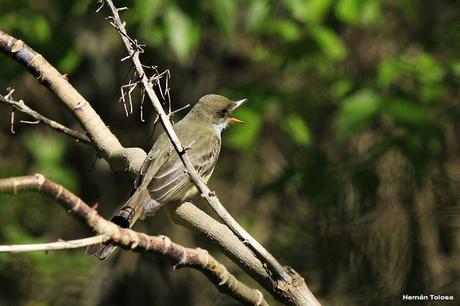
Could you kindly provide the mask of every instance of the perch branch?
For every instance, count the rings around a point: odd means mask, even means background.
[[[4,179],[0,179],[0,192],[7,192],[15,194],[22,191],[37,191],[47,194],[55,199],[71,214],[91,227],[99,235],[88,239],[93,239],[92,244],[110,240],[114,242],[120,247],[138,252],[146,252],[169,259],[174,268],[190,267],[201,272],[222,292],[231,296],[243,304],[254,305],[268,305],[259,290],[250,288],[237,280],[228,270],[206,251],[198,248],[197,249],[187,248],[173,242],[167,236],[151,236],[128,229],[124,229],[103,218],[92,208],[87,205],[78,197],[64,187],[46,178],[40,174]],[[61,243],[63,247],[68,246]],[[85,246],[81,243],[80,247]]]
[[[161,104],[152,87],[140,61],[138,45],[136,41],[130,38],[120,17],[117,9],[111,0],[105,0],[112,12],[112,23],[120,35],[134,64],[136,70],[141,79],[143,85],[147,94],[159,116],[161,123],[189,174],[191,179],[197,188],[215,212],[236,235],[249,246],[259,259],[265,263],[276,280],[290,284],[293,279],[280,263],[256,240],[240,226],[226,210],[217,197],[209,188],[200,177],[187,155],[186,151],[180,142],[173,128],[169,117],[165,112]]]
[[[264,266],[252,253],[224,224],[217,222],[211,217],[191,203],[185,202],[174,207],[168,206],[169,210],[174,221],[178,224],[180,224],[199,232],[220,247],[226,255],[236,263],[247,273],[269,292],[279,301],[287,305],[308,305],[315,306],[320,305],[306,284],[302,276],[288,267],[288,271],[293,279],[293,282],[289,284],[282,282],[273,283]]]
[[[17,110],[30,116],[40,122],[59,132],[67,135],[73,138],[77,141],[87,144],[91,144],[90,140],[84,133],[77,131],[71,129],[65,126],[42,115],[36,111],[27,106],[22,100],[16,101],[10,98],[9,99],[9,94],[5,96],[0,95],[0,101],[13,107]]]
[[[66,77],[50,64],[43,56],[32,49],[21,40],[17,39],[0,30],[0,51],[24,65],[37,79],[63,102],[76,118],[89,137],[98,154],[108,162],[113,170],[120,171],[128,171],[132,173],[137,173],[146,155],[142,149],[138,148],[124,148],[116,137],[104,123],[100,117],[90,104],[69,82]]]

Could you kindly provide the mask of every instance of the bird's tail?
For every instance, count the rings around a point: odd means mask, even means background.
[[[150,196],[146,188],[142,188],[137,190],[127,201],[115,214],[111,220],[114,223],[123,228],[131,228],[137,220],[138,218],[143,217],[144,211],[144,207],[149,206],[154,206],[157,204],[151,202]],[[98,259],[103,260],[109,257],[114,251],[117,247],[110,241],[106,243],[89,246],[87,247],[86,252],[87,255],[95,255]]]

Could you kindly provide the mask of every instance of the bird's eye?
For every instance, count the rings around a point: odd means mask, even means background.
[[[222,117],[226,117],[228,115],[228,111],[224,109],[225,110],[222,110],[219,112]]]

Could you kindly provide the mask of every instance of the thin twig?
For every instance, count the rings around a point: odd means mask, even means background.
[[[146,252],[169,259],[174,268],[191,267],[205,274],[218,290],[231,296],[243,304],[256,305],[268,305],[259,290],[250,288],[236,279],[227,269],[205,250],[187,248],[173,242],[167,236],[151,236],[128,229],[124,229],[101,217],[96,210],[90,207],[74,194],[63,186],[52,181],[40,174],[35,175],[0,179],[0,192],[7,192],[15,194],[21,191],[37,191],[51,196],[71,214],[90,226],[99,235],[88,239],[96,239],[90,244],[112,240],[120,247],[139,252]],[[16,246],[12,248],[20,250],[21,246]],[[67,246],[61,243],[62,247]],[[13,246],[4,246],[11,248]]]
[[[0,245],[0,253],[15,253],[37,251],[52,251],[70,249],[81,248],[101,243],[107,242],[111,238],[106,235],[98,235],[96,236],[80,239],[65,241],[60,240],[60,241],[48,243],[26,244],[4,245]]]
[[[243,241],[247,244],[260,260],[266,263],[272,275],[278,280],[288,283],[292,283],[292,278],[284,268],[265,248],[237,223],[220,202],[215,193],[211,191],[203,181],[192,164],[172,127],[169,116],[165,113],[158,98],[155,93],[145,73],[139,57],[139,52],[137,42],[129,37],[117,9],[111,0],[105,0],[110,8],[113,15],[111,18],[111,23],[119,33],[132,59],[138,74],[141,78],[144,87],[152,103],[160,118],[160,120],[176,151],[181,159],[193,182],[203,197],[217,214],[232,231]]]
[[[190,107],[190,104],[186,104],[186,105],[180,108],[175,110],[170,113],[170,116],[172,116],[177,113],[182,111],[183,110],[184,110]]]
[[[10,98],[10,95],[0,95],[0,101],[6,104],[13,106],[17,110],[30,116],[35,119],[39,122],[41,122],[54,130],[72,137],[73,138],[78,141],[87,144],[92,144],[91,140],[83,133],[76,131],[65,126],[42,115],[36,111],[27,106],[22,100],[16,101]],[[21,122],[30,124],[32,122],[23,120]],[[12,114],[12,127],[13,129],[14,117]]]

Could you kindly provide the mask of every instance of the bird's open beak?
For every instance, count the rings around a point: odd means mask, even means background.
[[[228,119],[227,119],[230,123],[234,124],[238,123],[239,124],[245,124],[245,122],[236,118],[232,117],[228,117]]]
[[[241,99],[243,100],[235,101],[234,102],[234,106],[232,110],[233,111],[239,107],[248,100],[246,99]],[[231,123],[236,124],[236,123],[241,124],[245,124],[245,122],[236,118],[230,117],[228,117],[228,121]]]

